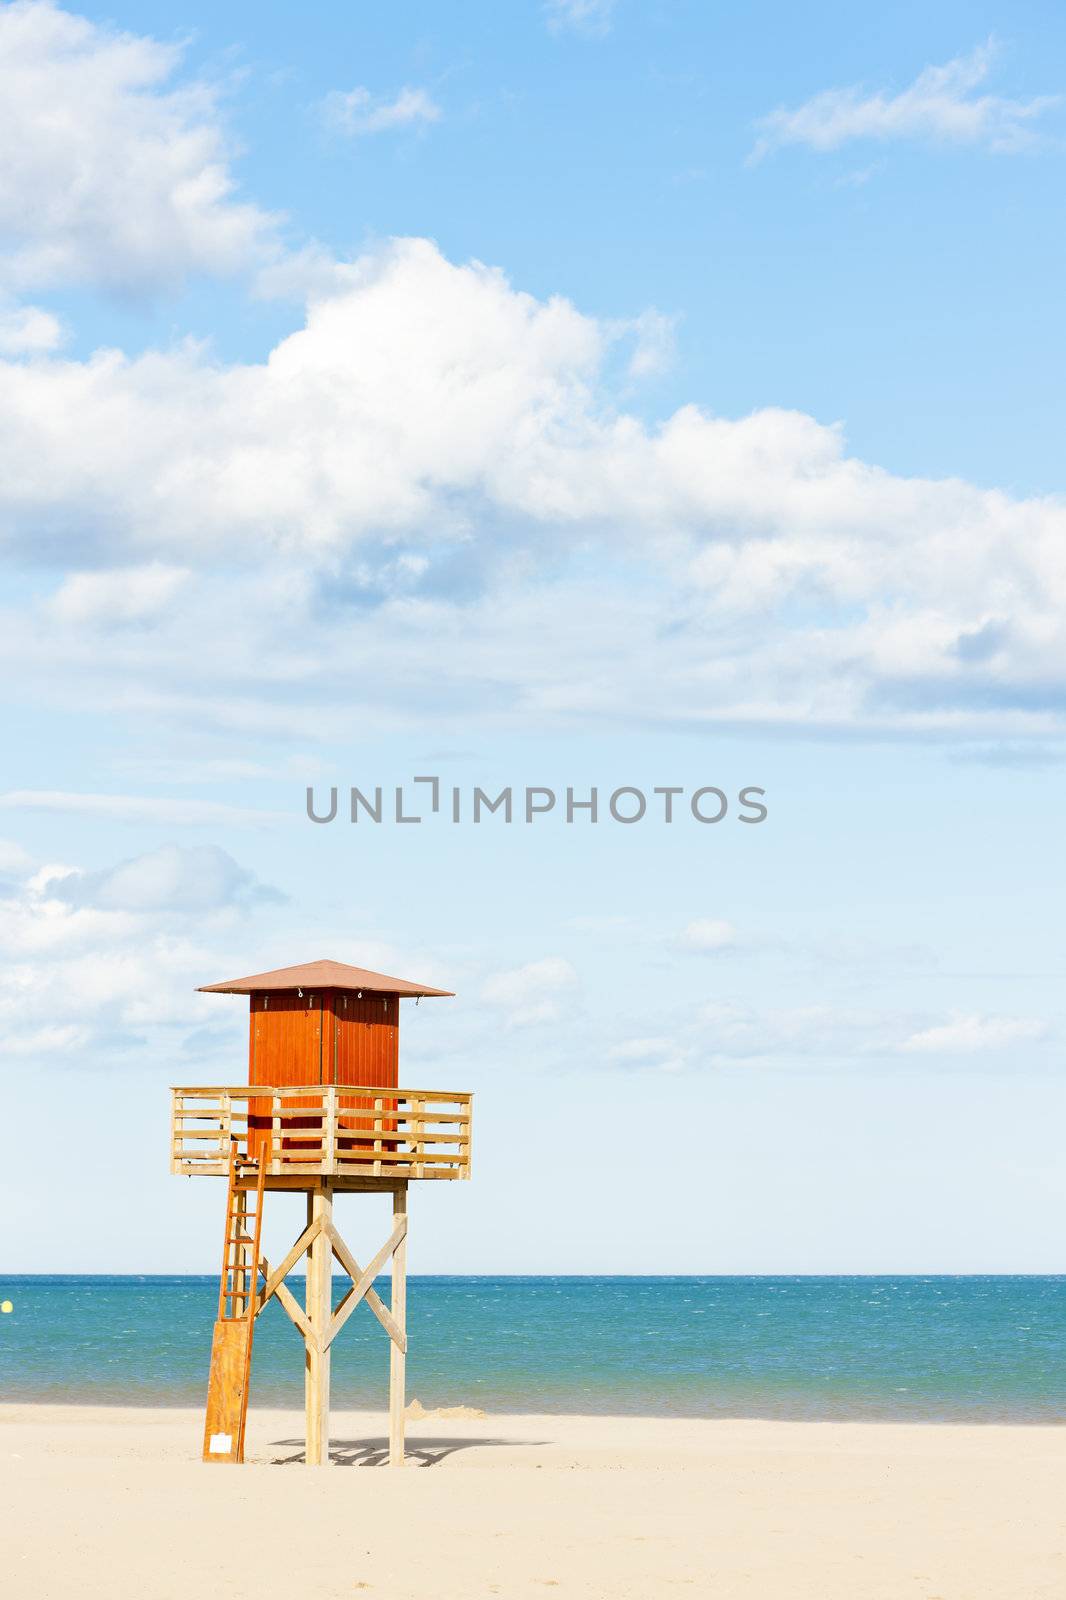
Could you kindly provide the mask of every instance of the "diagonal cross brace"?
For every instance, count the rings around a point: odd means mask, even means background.
[[[405,1238],[407,1231],[406,1215],[398,1223],[390,1237],[370,1262],[364,1271],[331,1221],[325,1225],[335,1255],[352,1280],[352,1286],[343,1297],[329,1323],[322,1344],[324,1352],[363,1298],[397,1348],[406,1354],[407,1338],[371,1285],[386,1262]]]
[[[310,1322],[305,1313],[285,1283],[278,1280],[268,1297],[264,1288],[256,1307],[256,1315],[258,1316],[271,1296],[276,1296],[294,1324],[307,1342],[318,1350],[319,1346]],[[264,1256],[260,1256],[259,1271],[268,1282],[271,1276],[269,1263]]]
[[[260,1254],[258,1270],[265,1280],[256,1300],[255,1317],[259,1316],[271,1298],[276,1296],[306,1342],[314,1348],[319,1350],[319,1343],[308,1317],[284,1282],[285,1277],[322,1231],[323,1223],[321,1218],[315,1218],[303,1231],[278,1267],[272,1270],[266,1257]]]
[[[398,1349],[406,1354],[407,1338],[371,1285],[407,1235],[407,1220],[404,1216],[366,1268],[362,1268],[333,1224],[317,1217],[305,1228],[280,1264],[272,1270],[266,1256],[260,1256],[258,1269],[265,1282],[256,1299],[255,1316],[259,1315],[275,1295],[308,1345],[321,1353],[325,1352],[358,1305],[364,1300]],[[327,1233],[334,1254],[353,1282],[337,1306],[320,1340],[306,1314],[284,1282],[286,1276],[308,1250],[322,1231]]]
[[[281,1263],[267,1278],[256,1308],[257,1315],[261,1312],[270,1298],[277,1293],[285,1278],[302,1255],[306,1252],[322,1230],[323,1222],[320,1216],[308,1224]]]

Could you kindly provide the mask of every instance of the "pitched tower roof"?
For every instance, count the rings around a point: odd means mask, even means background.
[[[198,987],[198,992],[250,994],[256,992],[307,989],[344,989],[411,997],[450,997],[452,993],[408,980],[390,976],[327,959],[315,961]]]

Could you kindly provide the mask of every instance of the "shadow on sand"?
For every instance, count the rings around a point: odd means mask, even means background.
[[[407,1462],[425,1467],[435,1466],[451,1454],[468,1448],[518,1447],[545,1445],[550,1441],[500,1438],[485,1438],[439,1438],[420,1443],[407,1440],[405,1452]],[[336,1440],[331,1442],[329,1455],[331,1464],[343,1466],[380,1466],[387,1463],[389,1452],[387,1436],[357,1440]],[[270,1441],[273,1447],[295,1448],[295,1453],[271,1463],[275,1465],[303,1464],[305,1460],[304,1441],[296,1439]]]

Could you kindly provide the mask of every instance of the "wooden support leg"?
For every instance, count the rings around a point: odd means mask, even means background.
[[[312,1466],[329,1464],[329,1419],[330,1351],[323,1348],[332,1312],[332,1251],[328,1233],[323,1229],[315,1238],[308,1253],[305,1312],[316,1342],[305,1341],[306,1463]],[[308,1223],[321,1218],[324,1225],[332,1222],[332,1186],[324,1184],[308,1195]]]
[[[393,1338],[390,1342],[390,1409],[389,1466],[398,1467],[404,1464],[405,1386],[405,1353]],[[391,1315],[400,1333],[406,1337],[406,1234],[395,1248],[392,1261]],[[407,1219],[407,1184],[403,1181],[394,1192],[394,1226]]]

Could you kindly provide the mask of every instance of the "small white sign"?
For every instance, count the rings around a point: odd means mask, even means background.
[[[217,1433],[210,1436],[209,1445],[209,1454],[230,1454],[232,1447],[232,1435],[225,1433]]]

